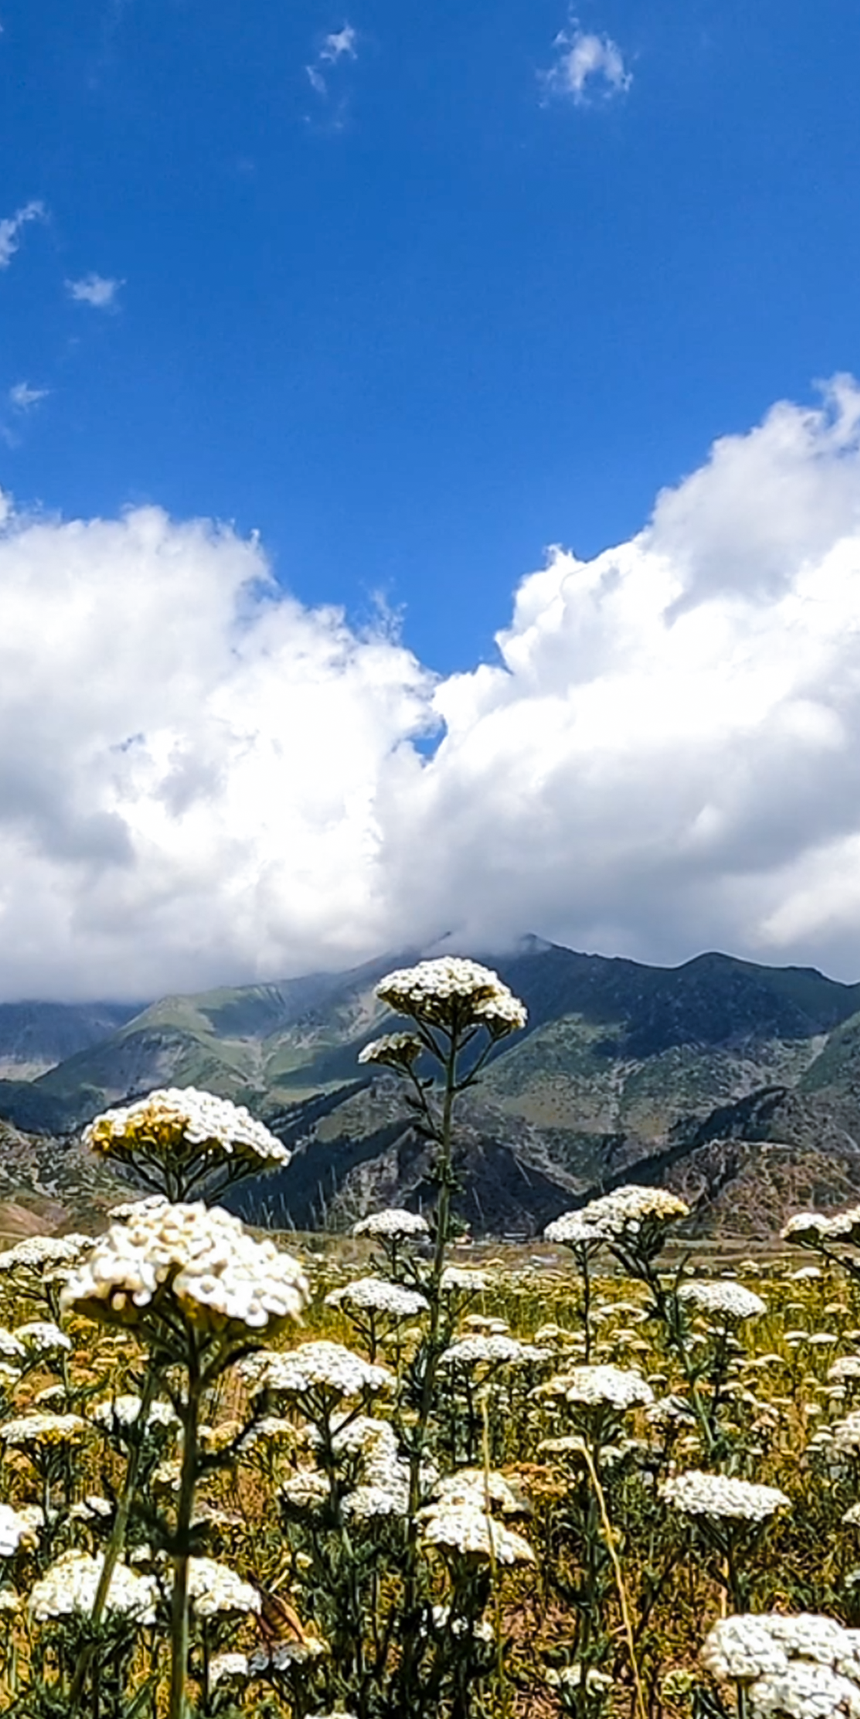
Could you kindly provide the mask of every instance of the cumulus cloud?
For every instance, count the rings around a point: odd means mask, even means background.
[[[0,220],[0,269],[7,269],[20,246],[22,230],[32,221],[46,219],[46,207],[41,200],[31,200],[20,208],[11,216]]]
[[[541,76],[547,94],[570,97],[578,105],[586,105],[596,98],[605,99],[625,93],[632,83],[632,74],[627,70],[620,48],[609,37],[585,32],[574,22],[570,27],[559,32],[554,41],[555,59],[550,69]]]
[[[585,562],[558,546],[519,586],[496,664],[436,680],[387,629],[359,634],[333,608],[307,609],[273,583],[261,545],[207,521],[177,522],[151,507],[116,520],[62,521],[7,512],[0,539],[0,921],[4,995],[147,995],[336,966],[452,932],[461,947],[497,949],[529,929],[581,948],[671,963],[713,946],[760,960],[813,962],[842,977],[860,978],[860,387],[841,377],[815,409],[780,403],[749,433],[720,439],[701,468],[660,497],[638,536]],[[430,757],[415,742],[436,724],[442,738]]]
[[[118,292],[125,283],[120,279],[101,276],[94,271],[76,280],[67,280],[65,284],[68,292],[74,302],[83,303],[99,309],[115,309]]]

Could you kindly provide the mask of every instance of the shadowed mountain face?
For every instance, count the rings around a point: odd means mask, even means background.
[[[736,1208],[743,1233],[770,1232],[800,1187],[817,1188],[825,1205],[853,1190],[860,1132],[860,986],[839,984],[812,969],[770,968],[710,952],[671,970],[584,954],[527,938],[513,954],[485,957],[529,1008],[528,1029],[501,1044],[461,1120],[461,1212],[477,1229],[534,1231],[562,1209],[618,1179],[664,1180],[697,1193],[705,1226],[724,1227],[734,1185],[745,1190]],[[426,1151],[413,1135],[395,1081],[358,1065],[360,1047],[395,1024],[374,994],[382,974],[417,957],[407,951],[342,973],[164,999],[135,1015],[94,1008],[85,1030],[95,1035],[34,1078],[0,1081],[0,1112],[26,1130],[57,1133],[75,1129],[101,1108],[159,1085],[199,1085],[233,1098],[266,1117],[296,1150],[288,1171],[245,1192],[242,1209],[276,1223],[348,1222],[381,1198],[424,1202],[434,1197]],[[26,1043],[34,1067],[48,1062],[49,1024],[57,1032],[61,1005],[20,1005],[20,1009],[47,1009],[43,1041],[33,1025]],[[770,1188],[757,1209],[755,1188]]]

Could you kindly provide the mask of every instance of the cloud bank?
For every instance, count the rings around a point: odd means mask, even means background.
[[[152,507],[113,520],[64,521],[6,511],[0,543],[0,996],[141,997],[337,966],[449,933],[462,947],[501,947],[528,929],[581,948],[671,963],[713,946],[763,961],[814,963],[843,978],[860,978],[860,385],[839,377],[816,410],[780,403],[749,433],[719,440],[701,469],[661,495],[639,535],[585,563],[558,546],[519,586],[496,664],[438,680],[393,636],[353,631],[336,609],[307,609],[273,583],[262,546],[210,521],[176,522]],[[441,739],[430,757],[414,743],[435,727]]]

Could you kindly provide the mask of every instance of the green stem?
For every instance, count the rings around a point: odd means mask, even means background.
[[[189,1644],[189,1607],[188,1600],[189,1544],[198,1466],[200,1409],[203,1384],[196,1338],[189,1330],[188,1363],[188,1397],[184,1417],[184,1439],[173,1565],[174,1569],[171,1614],[171,1649],[170,1688],[168,1712],[169,1719],[186,1719],[186,1687]]]
[[[124,1546],[128,1519],[137,1481],[146,1426],[157,1385],[157,1370],[151,1365],[145,1377],[140,1407],[134,1426],[134,1441],[129,1451],[125,1477],[110,1538],[104,1554],[103,1564],[91,1615],[91,1626],[95,1632],[103,1617],[112,1575]],[[95,1643],[91,1642],[80,1652],[70,1696],[69,1719],[76,1719],[87,1673],[95,1651]]]

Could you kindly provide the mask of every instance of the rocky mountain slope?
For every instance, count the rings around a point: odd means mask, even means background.
[[[528,1030],[501,1045],[463,1116],[460,1145],[461,1213],[476,1230],[534,1232],[563,1208],[620,1179],[663,1180],[696,1200],[698,1229],[765,1237],[799,1204],[840,1202],[860,1186],[860,985],[842,985],[811,969],[766,967],[710,952],[671,970],[576,952],[531,938],[510,954],[488,958],[529,1008]],[[247,1190],[241,1199],[247,1214],[301,1227],[324,1221],[343,1224],[380,1199],[432,1199],[429,1164],[391,1077],[357,1064],[361,1046],[393,1023],[374,995],[381,974],[413,956],[404,952],[342,973],[165,999],[113,1026],[103,1013],[104,1034],[30,1079],[0,1082],[0,1113],[25,1130],[68,1135],[103,1106],[163,1084],[197,1084],[235,1098],[265,1117],[296,1150],[288,1171]]]

